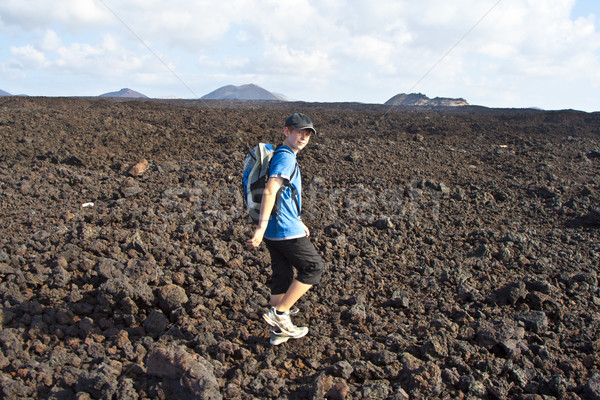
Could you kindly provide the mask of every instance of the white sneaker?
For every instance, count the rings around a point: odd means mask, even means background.
[[[279,332],[271,331],[270,334],[270,344],[273,345],[278,345],[287,342],[291,337],[287,335],[286,336],[283,332]],[[303,332],[299,336],[293,337],[293,339],[297,339],[302,337],[306,335],[308,332],[308,327],[300,327],[302,328],[298,328]]]
[[[272,326],[275,326],[279,328],[283,334],[293,338],[297,338],[306,335],[305,329],[295,326],[292,322],[289,315],[289,311],[287,311],[282,314],[278,314],[275,309],[276,308],[272,307],[267,313],[263,314],[263,317],[266,322]],[[303,327],[307,330],[309,328]]]

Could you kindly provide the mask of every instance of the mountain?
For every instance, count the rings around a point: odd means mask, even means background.
[[[128,88],[124,88],[117,92],[111,92],[100,95],[99,97],[108,97],[129,98],[148,98],[148,97],[138,92],[132,90]]]
[[[275,94],[264,89],[254,84],[249,84],[238,86],[228,85],[220,88],[202,97],[201,99],[226,100],[226,99],[241,100],[264,100],[287,101],[284,96]]]
[[[393,97],[384,103],[385,105],[400,106],[398,105],[407,106],[431,106],[435,107],[440,106],[466,106],[470,104],[467,101],[461,98],[442,98],[438,97],[431,99],[423,94],[417,93],[406,94],[402,93]]]
[[[0,96],[12,96],[11,94],[2,90],[0,90]]]

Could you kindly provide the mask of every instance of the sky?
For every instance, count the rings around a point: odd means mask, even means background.
[[[312,102],[342,102],[383,103],[399,93],[422,93],[430,97],[464,98],[470,104],[491,107],[561,109],[600,111],[600,1],[593,0],[243,0],[1,0],[0,5],[0,89],[10,93],[34,96],[95,96],[127,87],[153,98],[199,98],[225,85],[254,84],[293,100]]]

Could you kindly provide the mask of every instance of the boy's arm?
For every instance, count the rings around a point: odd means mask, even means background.
[[[269,218],[275,203],[277,191],[284,183],[284,179],[280,177],[270,177],[267,182],[264,189],[262,199],[259,219],[258,226],[255,231],[253,237],[246,242],[247,247],[253,248],[257,248],[261,243],[268,224]]]

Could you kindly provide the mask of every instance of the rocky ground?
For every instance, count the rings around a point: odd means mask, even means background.
[[[597,280],[600,263],[600,113],[489,110],[483,108],[421,109],[351,104],[334,104],[76,99],[0,97],[0,388],[5,399],[464,399],[600,399],[600,292]],[[280,143],[282,121],[295,110],[309,114],[321,134],[299,156],[304,186],[304,219],[327,266],[323,282],[300,301],[296,322],[311,327],[308,336],[274,347],[269,344],[269,328],[260,318],[268,304],[269,256],[264,248],[251,252],[242,245],[253,232],[243,206],[240,187],[242,161],[248,149],[260,141]]]

